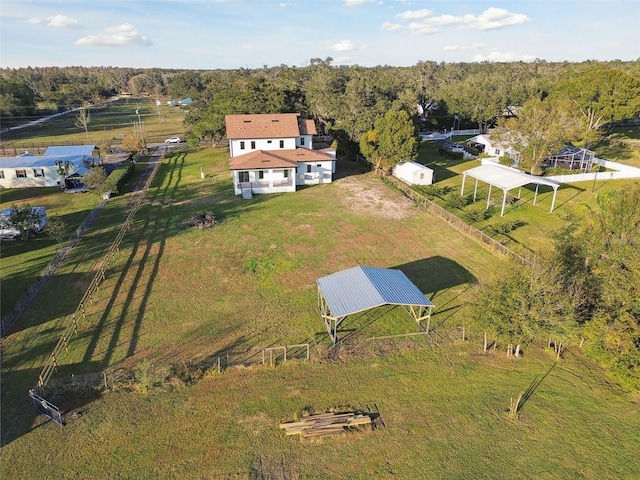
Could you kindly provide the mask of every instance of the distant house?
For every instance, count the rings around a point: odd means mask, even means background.
[[[587,149],[577,147],[570,145],[566,145],[560,149],[557,153],[546,158],[541,164],[546,167],[561,168],[571,170],[579,170],[586,173],[592,168],[595,162],[595,153]],[[498,157],[507,157],[514,161],[515,166],[519,163],[521,159],[520,153],[508,145],[492,142],[488,136],[484,135],[478,135],[467,140],[467,144],[491,156]]]
[[[470,146],[490,156],[497,157],[506,157],[511,159],[517,164],[520,160],[520,153],[508,145],[493,141],[486,135],[481,134],[470,138],[465,142]]]
[[[401,162],[393,167],[393,175],[398,178],[411,185],[429,185],[433,183],[434,179],[434,170],[416,162]]]
[[[303,119],[296,113],[266,114],[226,115],[226,129],[230,150],[229,167],[232,173],[235,194],[249,197],[254,194],[285,192],[294,192],[297,185],[309,185],[330,183],[335,172],[335,151],[326,149],[320,150],[313,149],[313,135],[317,134],[313,120]]]
[[[63,188],[73,188],[66,184],[66,178],[74,178],[81,174],[94,163],[97,150],[94,145],[79,146],[49,147],[41,157],[27,153],[16,157],[8,157],[0,158],[0,188],[15,188],[59,186]]]

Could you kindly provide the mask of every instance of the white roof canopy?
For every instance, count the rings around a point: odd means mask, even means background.
[[[489,206],[490,195],[492,186],[502,189],[504,193],[501,214],[503,217],[505,207],[507,192],[515,188],[519,188],[525,185],[532,184],[536,184],[536,189],[534,199],[534,206],[537,198],[538,188],[540,185],[551,186],[554,190],[554,194],[550,211],[553,211],[557,192],[560,184],[556,182],[536,176],[528,174],[516,169],[497,164],[490,165],[486,164],[464,171],[463,176],[461,195],[464,195],[464,188],[466,177],[469,176],[476,179],[474,191],[474,203],[476,198],[478,180],[489,184],[489,195],[487,201],[487,209]]]

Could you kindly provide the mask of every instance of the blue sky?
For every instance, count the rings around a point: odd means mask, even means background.
[[[398,0],[195,0],[3,0],[0,4],[0,66],[14,68],[32,66],[109,66],[182,69],[249,68],[280,65],[306,66],[311,58],[333,57],[335,64],[410,66],[422,60],[453,62],[533,60],[537,58],[549,61],[632,60],[640,59],[640,0],[564,0],[458,1]]]

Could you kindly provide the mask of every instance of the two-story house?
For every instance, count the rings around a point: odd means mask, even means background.
[[[283,114],[251,114],[226,116],[226,130],[230,150],[229,167],[232,173],[235,194],[249,197],[253,194],[285,192],[294,192],[297,185],[307,185],[330,183],[335,172],[335,153],[313,149],[313,135],[317,134],[313,120],[303,119],[296,112]]]

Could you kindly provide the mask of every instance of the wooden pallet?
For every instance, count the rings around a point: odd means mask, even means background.
[[[305,417],[299,421],[280,424],[279,427],[285,430],[285,435],[295,435],[299,434],[303,438],[320,437],[341,434],[353,427],[371,424],[372,420],[370,416],[365,414],[357,414],[352,412],[343,414],[330,413],[315,415]]]

